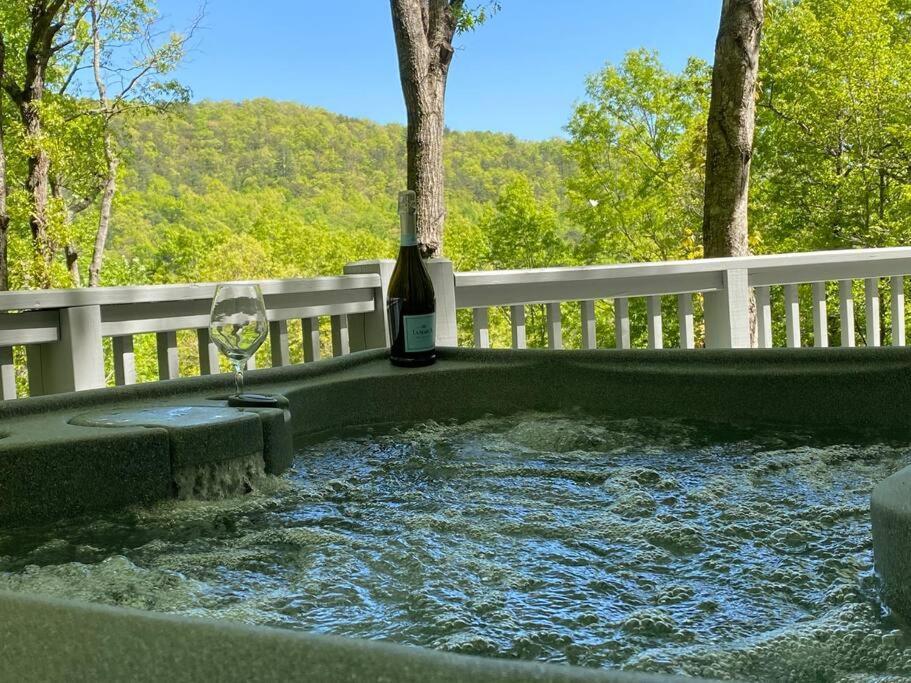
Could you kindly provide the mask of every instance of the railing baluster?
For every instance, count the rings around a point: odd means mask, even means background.
[[[13,349],[10,347],[0,347],[0,400],[9,400],[17,398],[15,375],[15,367],[13,363]]]
[[[892,346],[905,346],[905,307],[904,280],[903,276],[895,276],[891,278],[891,320]]]
[[[596,349],[596,332],[595,309],[595,302],[592,300],[580,301],[581,327],[581,341],[583,349]]]
[[[514,305],[510,307],[510,314],[512,333],[512,347],[515,349],[522,349],[527,348],[526,331],[526,318],[524,305]]]
[[[332,345],[333,356],[341,356],[350,354],[350,345],[348,323],[348,319],[347,315],[342,314],[331,316],[330,321],[331,325]]]
[[[880,346],[881,341],[880,336],[880,300],[878,288],[878,278],[867,278],[865,281],[865,297],[867,346]]]
[[[546,321],[548,344],[548,348],[553,349],[563,349],[562,326],[562,315],[560,302],[555,302],[546,304]]]
[[[649,296],[647,299],[647,326],[648,348],[653,349],[663,349],[663,333],[661,309],[661,296]]]
[[[200,375],[207,375],[218,374],[221,372],[219,351],[212,339],[208,328],[197,328],[196,331],[200,370]]]
[[[179,366],[177,344],[176,331],[156,332],[157,352],[159,380],[176,379],[179,375]]]
[[[269,332],[272,367],[286,366],[290,363],[290,359],[287,324],[287,320],[278,320],[269,322]]]
[[[695,345],[694,328],[693,295],[689,293],[678,295],[679,347],[685,349],[693,349]]]
[[[790,348],[799,348],[801,344],[798,290],[797,284],[786,284],[784,287],[784,299],[786,319],[786,345]]]
[[[615,298],[614,304],[616,348],[621,349],[631,349],[631,342],[628,305],[628,299],[624,298]]]
[[[489,335],[489,313],[487,308],[475,308],[473,311],[473,335],[475,348],[489,348],[490,344]]]
[[[133,335],[126,335],[122,336],[117,336],[112,338],[113,361],[114,366],[115,384],[119,386],[131,385],[136,383],[135,357],[133,339]]]
[[[853,296],[853,284],[851,280],[841,280],[839,283],[839,308],[841,335],[841,347],[855,347],[854,311]]]
[[[304,358],[305,362],[311,362],[320,360],[320,341],[319,318],[306,318],[302,320],[302,338]]]
[[[812,285],[813,307],[813,325],[814,347],[828,347],[828,329],[826,301],[826,282],[814,282]]]
[[[771,313],[770,290],[768,286],[759,286],[754,288],[754,294],[756,303],[757,323],[757,348],[772,348],[772,328]]]

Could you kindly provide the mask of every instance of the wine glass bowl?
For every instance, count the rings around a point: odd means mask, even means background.
[[[268,325],[265,305],[260,287],[255,284],[232,284],[217,285],[211,308],[209,329],[211,338],[221,352],[228,358],[234,370],[236,395],[240,396],[243,391],[243,369],[248,360],[258,349],[266,338],[268,331]]]

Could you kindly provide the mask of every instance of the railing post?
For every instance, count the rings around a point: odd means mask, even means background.
[[[176,331],[168,331],[156,333],[157,358],[158,364],[159,380],[167,380],[179,378],[179,361],[177,339]]]
[[[105,387],[105,379],[100,306],[93,305],[60,309],[58,313],[60,334],[58,342],[27,346],[30,396],[41,395]]]
[[[582,349],[594,349],[597,347],[596,340],[596,329],[595,306],[594,300],[585,300],[580,302],[580,313],[582,333]]]
[[[287,320],[278,320],[269,322],[269,330],[271,358],[272,367],[279,367],[289,365],[290,359],[287,324]]]
[[[15,367],[13,363],[13,349],[10,347],[0,347],[0,400],[8,400],[17,398],[15,371]]]
[[[526,318],[524,305],[514,305],[510,307],[510,317],[512,332],[512,348],[517,349],[522,349],[527,348],[526,331]]]
[[[333,315],[330,320],[332,352],[335,357],[350,354],[350,328],[348,320],[348,315]]]
[[[878,278],[867,278],[865,281],[865,303],[866,333],[867,337],[865,346],[880,347],[880,298],[878,288],[879,281]]]
[[[458,339],[456,314],[455,283],[453,267],[451,260],[434,258],[425,261],[434,287],[436,306],[436,346],[458,346]]]
[[[218,348],[212,340],[210,332],[208,328],[198,328],[196,331],[201,375],[219,374],[221,372],[220,365],[220,358]]]
[[[749,294],[748,271],[744,268],[723,270],[723,289],[704,293],[705,339],[706,348],[748,348],[750,344],[749,315]]]
[[[473,336],[474,348],[489,348],[490,344],[489,333],[489,312],[487,308],[476,308],[472,309],[473,329]]]
[[[839,285],[841,340],[841,347],[855,347],[855,341],[853,291],[853,284],[851,280],[840,280]]]
[[[368,313],[348,315],[348,329],[350,349],[353,352],[376,348],[387,348],[390,343],[386,308],[388,284],[395,264],[394,260],[384,260],[362,261],[347,264],[342,271],[346,274],[378,274],[380,278],[380,284],[374,291],[374,310]]]
[[[560,302],[553,302],[545,304],[546,316],[546,328],[548,343],[548,348],[558,350],[563,348],[562,325],[562,315]]]
[[[319,317],[305,318],[301,320],[302,328],[302,340],[304,361],[309,363],[320,360],[321,353],[320,324]]]
[[[135,357],[133,339],[132,335],[126,335],[124,336],[117,336],[112,338],[112,347],[115,378],[115,385],[120,386],[136,384]]]
[[[801,342],[799,300],[799,294],[797,284],[785,284],[783,288],[786,323],[786,346],[790,348],[801,348]]]
[[[678,316],[679,338],[679,347],[685,349],[693,349],[695,345],[694,314],[693,307],[693,295],[689,293],[678,294]]]
[[[621,349],[631,349],[631,344],[628,298],[615,298],[614,304],[616,348]]]
[[[754,289],[756,305],[757,327],[757,348],[772,348],[773,344],[772,333],[772,325],[770,295],[770,290],[768,286],[759,286]]]
[[[649,296],[647,299],[647,340],[648,348],[653,349],[663,349],[663,328],[662,321],[661,300],[661,296]]]
[[[828,347],[828,331],[826,289],[826,282],[814,282],[812,285],[813,307],[813,334],[815,347]]]

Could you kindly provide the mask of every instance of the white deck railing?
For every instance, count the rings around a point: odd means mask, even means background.
[[[813,302],[813,346],[828,347],[828,333],[825,282],[839,282],[841,346],[855,345],[852,281],[864,280],[867,317],[867,345],[880,345],[879,279],[890,277],[894,344],[905,346],[903,275],[911,274],[911,248],[896,248],[849,250],[638,264],[461,273],[456,274],[456,306],[473,310],[474,346],[489,346],[488,308],[498,306],[509,306],[513,348],[525,347],[525,305],[545,304],[548,347],[562,348],[561,302],[579,301],[582,326],[582,348],[596,348],[594,301],[612,298],[614,305],[616,348],[630,348],[629,298],[646,298],[648,348],[664,347],[661,297],[676,295],[681,348],[695,348],[693,294],[704,295],[705,346],[720,348],[736,348],[750,346],[749,311],[750,289],[756,298],[758,347],[772,347],[770,286],[783,285],[787,347],[799,347],[801,336],[797,285],[811,283]]]
[[[891,290],[891,340],[894,345],[905,346],[904,276],[911,274],[911,248],[888,248],[671,262],[526,270],[453,273],[450,261],[433,261],[430,268],[437,295],[438,345],[457,344],[456,309],[472,309],[474,346],[490,346],[489,308],[498,307],[508,310],[513,349],[526,347],[525,306],[544,304],[548,346],[563,348],[561,303],[579,302],[582,348],[596,348],[595,301],[612,299],[616,348],[631,348],[629,299],[640,297],[646,300],[647,346],[664,347],[662,297],[676,297],[680,347],[692,350],[700,322],[706,348],[742,348],[750,346],[749,306],[752,292],[756,302],[757,346],[772,347],[771,286],[782,285],[786,347],[801,346],[798,284],[810,284],[814,346],[829,346],[826,282],[838,282],[840,346],[855,346],[853,281],[864,281],[867,345],[881,344],[880,280],[888,277]],[[103,338],[112,338],[113,382],[119,386],[136,382],[133,335],[155,333],[159,380],[179,375],[177,331],[194,330],[197,337],[200,375],[219,372],[218,354],[208,335],[208,315],[215,284],[0,292],[0,399],[16,398],[14,347],[26,347],[29,394],[36,395],[105,386]],[[348,265],[343,276],[261,282],[270,322],[271,365],[289,365],[288,320],[300,320],[304,362],[320,359],[319,320],[330,317],[332,355],[389,345],[385,319],[385,293],[393,265],[391,261],[368,261]],[[693,296],[702,296],[702,320],[697,322]]]

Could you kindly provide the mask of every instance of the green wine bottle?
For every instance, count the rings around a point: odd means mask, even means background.
[[[398,203],[401,231],[400,249],[389,284],[387,310],[391,343],[390,361],[395,365],[413,367],[432,364],[436,361],[435,342],[435,297],[432,282],[418,248],[416,232],[416,196],[412,190],[399,193]]]

